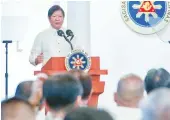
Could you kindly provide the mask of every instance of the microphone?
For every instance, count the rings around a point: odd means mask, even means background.
[[[69,36],[74,36],[73,32],[69,29],[66,31],[66,34]]]
[[[58,30],[57,33],[59,36],[64,37],[66,41],[70,44],[71,50],[73,50],[73,46],[69,39],[67,38],[62,30]]]
[[[69,29],[66,31],[67,37],[71,36],[70,42],[72,40],[74,36],[73,32]]]
[[[64,36],[64,32],[62,30],[58,30],[57,33],[59,36],[63,37]]]

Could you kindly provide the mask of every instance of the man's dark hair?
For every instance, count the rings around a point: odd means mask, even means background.
[[[82,107],[80,108],[78,108],[70,112],[65,116],[64,120],[114,120],[111,115],[107,112],[101,109],[94,108]]]
[[[166,85],[165,85],[170,78],[170,73],[164,69],[162,68],[158,68],[160,69],[153,69],[149,70],[146,76],[144,81],[146,92],[149,93],[155,89],[163,87],[166,87]]]
[[[81,84],[83,88],[83,92],[82,99],[88,99],[89,95],[90,96],[92,88],[92,80],[90,75],[88,75],[88,73],[83,72],[85,71],[79,70],[73,70],[69,71],[69,72],[74,75],[79,79]]]
[[[43,87],[43,95],[46,101],[48,106],[52,109],[57,111],[58,110],[62,108],[65,108],[70,105],[74,104],[76,100],[79,95],[82,95],[82,87],[79,81],[73,75],[65,73],[61,74],[58,74],[50,77],[44,82]]]
[[[10,119],[14,119],[19,117],[21,120],[25,114],[25,117],[29,117],[27,116],[33,117],[29,119],[31,120],[33,118],[34,120],[35,116],[35,112],[33,108],[30,103],[26,100],[22,98],[18,97],[15,96],[15,97],[10,98],[2,101],[1,104],[1,119],[3,120]],[[22,114],[21,116],[17,116],[21,114]],[[22,111],[23,113],[20,112]],[[26,111],[23,111],[24,110]]]
[[[63,17],[65,17],[65,13],[63,9],[58,5],[53,5],[48,11],[48,17],[50,18],[55,11],[61,11],[63,15]]]
[[[16,89],[15,96],[17,96],[24,99],[28,100],[31,95],[32,89],[32,87],[33,81],[24,81],[20,83],[19,84]]]

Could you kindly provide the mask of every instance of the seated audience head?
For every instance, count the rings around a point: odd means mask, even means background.
[[[166,88],[161,88],[157,89],[153,91],[149,94],[148,95],[145,99],[141,101],[140,107],[142,112],[143,119],[141,120],[170,120],[170,89]]]
[[[81,70],[70,70],[72,71],[68,71],[72,74],[76,76],[74,77],[77,77],[80,81],[81,84],[83,88],[82,101],[82,105],[87,105],[89,99],[90,99],[92,92],[92,81],[91,76],[87,73]]]
[[[148,71],[144,81],[145,87],[147,94],[154,90],[155,89],[162,87],[165,87],[166,82],[170,79],[170,75],[169,72],[162,68],[158,68],[160,69],[152,69]]]
[[[20,97],[24,99],[28,100],[31,95],[31,90],[33,82],[34,81],[24,81],[20,83],[19,84],[16,89],[15,96]]]
[[[8,99],[1,102],[1,120],[34,120],[36,119],[35,116],[36,118],[35,113],[33,107],[32,108],[31,104],[27,103],[29,102],[21,98],[17,97],[13,97],[13,98]]]
[[[72,111],[65,116],[64,120],[114,120],[111,115],[107,112],[101,109],[93,108],[83,107],[79,107],[81,108],[78,108]]]
[[[139,106],[138,105],[139,101],[143,98],[144,92],[144,87],[142,79],[138,76],[134,74],[128,74],[124,76],[119,80],[117,87],[117,91],[114,95],[114,99],[118,106],[127,107],[135,108]]]
[[[80,104],[82,92],[83,92],[82,87],[78,79],[72,75],[68,73],[62,73],[50,77],[44,82],[43,87],[43,97],[45,98],[47,106],[50,108],[50,112],[56,114],[61,113],[61,112],[65,114],[66,113],[74,108]],[[60,116],[59,114],[58,116]]]

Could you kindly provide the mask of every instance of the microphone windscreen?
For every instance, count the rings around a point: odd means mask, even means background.
[[[61,30],[59,30],[58,29],[57,34],[62,37],[64,34],[65,33]]]
[[[73,32],[72,31],[68,29],[66,32],[67,35],[69,36],[73,36]]]

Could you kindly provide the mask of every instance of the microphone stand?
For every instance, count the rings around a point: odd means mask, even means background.
[[[64,37],[65,40],[70,44],[71,50],[73,50],[73,46],[71,42],[72,38],[73,40],[74,34],[69,41],[68,37],[67,39],[68,36],[66,37],[63,31],[62,30],[58,30],[57,33],[59,36]]]
[[[74,35],[72,35],[70,39],[71,42],[74,37]]]
[[[3,43],[5,43],[6,53],[6,67],[5,80],[6,81],[5,86],[6,86],[5,90],[6,100],[8,97],[8,44],[13,42],[11,41],[13,40],[3,40],[2,44]]]
[[[73,50],[73,46],[71,42],[71,40],[69,40],[64,34],[63,36],[68,43],[70,44],[71,50]]]

